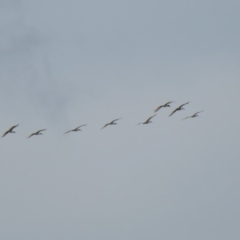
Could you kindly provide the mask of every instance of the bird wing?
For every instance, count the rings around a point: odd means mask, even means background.
[[[192,115],[195,116],[200,113],[204,111],[204,110],[197,112]]]
[[[164,106],[162,105],[159,106],[153,111],[156,112],[161,108]]]
[[[65,134],[66,134],[74,130],[70,130],[64,133]]]
[[[174,102],[175,101],[170,101],[166,103],[162,106],[165,106]]]
[[[13,126],[8,130],[10,132],[20,124],[18,124]]]
[[[36,134],[34,133],[33,133],[29,135],[28,138],[32,137],[32,136]]]
[[[35,134],[39,134],[41,132],[47,130],[45,129],[40,129],[42,130],[37,130],[39,131],[35,132]]]
[[[191,117],[188,117],[190,116],[184,118],[181,120],[184,120]]]
[[[156,116],[156,114],[148,118],[145,122],[149,122],[152,118]]]
[[[119,118],[117,119],[116,119],[110,122],[110,124],[114,123],[114,122],[119,120],[123,118]]]
[[[103,129],[109,125],[109,123],[108,123],[104,125],[100,130]]]
[[[9,130],[5,132],[2,136],[2,137],[6,136],[9,132]]]
[[[169,117],[173,115],[179,108],[180,107],[177,108],[173,111],[172,112],[169,116]]]
[[[183,104],[178,107],[179,108],[183,107],[183,106],[188,104],[190,102],[187,102]]]
[[[74,129],[75,130],[76,130],[84,126],[87,126],[87,124],[83,124],[85,125],[81,125]]]

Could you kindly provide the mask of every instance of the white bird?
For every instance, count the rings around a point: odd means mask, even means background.
[[[74,132],[81,131],[81,129],[80,128],[84,126],[87,126],[87,124],[83,124],[85,125],[81,125],[75,128],[64,133],[65,134],[69,133],[70,132]]]
[[[113,120],[110,122],[104,125],[100,130],[108,126],[109,125],[116,125],[118,124],[114,122],[117,121],[123,118],[119,118],[114,120]]]
[[[18,126],[20,125],[18,124],[13,126],[3,134],[2,137],[6,136],[8,133],[16,133],[12,130]]]
[[[190,102],[187,102],[181,105],[172,112],[169,116],[169,117],[173,115],[176,111],[184,110],[183,106],[189,103]]]
[[[38,131],[31,134],[26,138],[29,138],[35,135],[43,135],[42,132],[43,131],[47,130],[45,129],[40,129],[42,130],[38,130]]]
[[[188,118],[192,118],[199,117],[198,114],[204,111],[204,110],[197,112],[190,116],[184,118],[181,120],[184,120]]]
[[[156,114],[150,117],[146,120],[143,122],[137,124],[137,125],[142,124],[148,124],[153,122],[149,120],[153,119],[152,118],[156,116]]]
[[[170,101],[166,103],[157,107],[154,111],[155,112],[156,112],[162,108],[163,107],[171,107],[169,104],[173,103],[175,101]]]

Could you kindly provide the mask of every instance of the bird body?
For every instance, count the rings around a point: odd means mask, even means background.
[[[182,110],[184,110],[183,106],[189,103],[190,102],[187,102],[181,105],[172,112],[169,116],[170,117],[171,116],[176,112]]]
[[[80,128],[84,126],[87,126],[87,124],[83,124],[85,125],[81,125],[75,128],[64,133],[65,134],[69,133],[70,132],[74,132],[81,131],[81,129]]]
[[[123,118],[119,118],[114,120],[113,120],[110,122],[104,125],[100,130],[101,130],[108,126],[109,125],[117,125],[116,121],[120,120],[121,119]]]
[[[184,118],[181,120],[184,120],[188,118],[192,118],[199,117],[198,114],[204,111],[204,110],[197,112],[190,116]]]
[[[156,116],[156,114],[150,117],[146,120],[143,122],[137,124],[137,125],[142,124],[147,124],[152,123],[151,119]]]
[[[35,135],[43,135],[42,132],[43,131],[47,130],[45,129],[40,129],[42,130],[38,130],[38,131],[33,133],[28,136],[28,138],[29,138]]]
[[[163,107],[171,107],[170,104],[174,102],[172,101],[170,101],[166,103],[157,107],[154,111],[155,112],[156,112],[162,108]]]
[[[18,126],[20,125],[18,124],[13,126],[3,134],[2,137],[4,137],[9,133],[16,133],[12,130]]]

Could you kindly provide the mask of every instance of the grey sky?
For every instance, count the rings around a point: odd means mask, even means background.
[[[141,1],[132,0],[112,1],[14,0],[6,1],[0,0],[0,106],[1,112],[0,129],[2,133],[15,124],[20,124],[16,130],[17,134],[10,134],[1,139],[0,166],[0,239],[9,240],[51,239],[65,240],[156,239],[213,240],[238,239],[240,235],[239,227],[240,217],[239,169],[240,99],[240,62],[239,1]],[[135,125],[152,115],[157,106],[173,99],[172,108],[161,109],[149,125]],[[89,124],[80,132],[63,135],[66,131],[85,123]],[[178,112],[169,118],[169,114],[174,108],[190,100],[183,111]],[[118,125],[99,130],[106,123],[121,116]],[[182,118],[204,109],[199,118],[180,121]],[[43,128],[48,128],[42,135],[27,139],[30,133]]]

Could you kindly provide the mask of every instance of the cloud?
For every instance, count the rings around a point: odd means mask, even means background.
[[[8,17],[8,21],[3,21],[0,25],[3,37],[0,40],[0,51],[1,89],[0,89],[3,108],[6,107],[11,108],[13,112],[20,113],[20,109],[23,111],[30,111],[38,109],[45,118],[49,120],[56,120],[59,116],[59,114],[63,114],[66,102],[66,98],[58,88],[58,84],[52,71],[51,66],[46,49],[48,42],[40,33],[36,27],[27,25],[24,20],[24,15],[21,9],[23,6],[13,1],[12,3],[5,6],[12,14]]]

